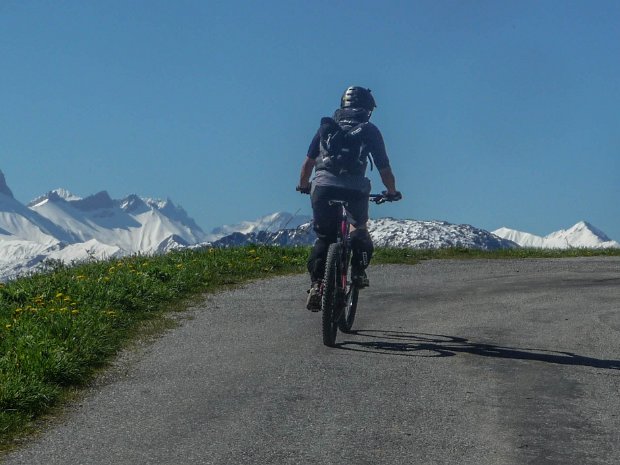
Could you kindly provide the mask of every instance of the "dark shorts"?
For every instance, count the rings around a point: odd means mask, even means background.
[[[349,223],[356,227],[365,226],[368,220],[368,211],[369,205],[368,194],[362,191],[330,186],[313,186],[311,195],[314,223],[314,229],[320,239],[327,239],[331,242],[335,241],[337,233],[340,217],[340,207],[328,205],[330,200],[343,200],[348,203],[347,210],[347,215]]]

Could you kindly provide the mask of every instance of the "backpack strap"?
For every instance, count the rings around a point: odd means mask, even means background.
[[[368,125],[368,121],[358,124],[349,130],[346,135],[349,136],[353,136],[357,135],[364,130],[364,128]],[[373,171],[374,165],[372,158],[368,152],[367,157],[368,158],[370,165],[370,170]]]
[[[341,128],[332,117],[322,117],[319,129],[319,133],[322,139],[323,139],[326,134],[333,133],[342,129]]]
[[[373,160],[369,152],[367,156],[367,157],[369,161],[370,165],[370,171],[373,171],[374,165]]]

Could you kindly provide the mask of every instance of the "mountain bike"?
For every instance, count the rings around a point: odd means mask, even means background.
[[[346,210],[347,202],[340,200],[331,200],[328,205],[341,208],[341,215],[336,242],[330,244],[326,258],[325,273],[321,288],[322,331],[323,343],[327,346],[334,347],[338,329],[345,333],[350,333],[356,314],[357,304],[360,287],[352,280],[351,259],[352,253],[350,235],[350,228]],[[385,194],[370,194],[369,199],[375,203],[380,204],[390,200]]]

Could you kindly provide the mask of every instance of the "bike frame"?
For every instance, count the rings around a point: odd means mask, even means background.
[[[346,209],[347,205],[347,202],[338,200],[328,201],[330,206],[340,206],[340,223],[337,237],[337,241],[342,243],[342,249],[343,267],[341,277],[341,288],[346,288],[348,277],[347,275],[351,249],[350,238],[350,226]]]
[[[341,288],[346,290],[348,279],[348,270],[351,257],[351,248],[350,233],[351,226],[348,220],[346,208],[349,204],[345,201],[339,200],[331,200],[327,203],[331,206],[340,206],[340,222],[336,242],[340,242],[343,244],[342,249],[342,259],[343,267],[341,281]],[[383,203],[387,200],[383,194],[369,194],[369,200],[378,204]]]

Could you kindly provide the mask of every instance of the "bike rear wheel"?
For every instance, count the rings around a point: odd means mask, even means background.
[[[359,293],[359,288],[353,284],[349,284],[346,294],[345,306],[341,317],[339,320],[338,325],[340,330],[345,333],[350,333],[355,318],[358,299]]]
[[[334,243],[329,246],[326,260],[322,299],[322,330],[323,342],[326,346],[333,347],[335,343],[341,311],[340,304],[340,282],[342,274],[341,268],[341,243]]]

